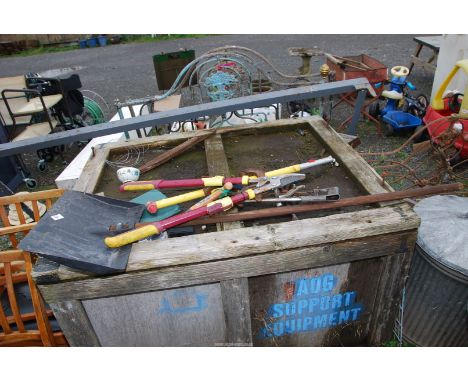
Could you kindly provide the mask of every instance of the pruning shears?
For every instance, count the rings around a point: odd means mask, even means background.
[[[227,184],[231,184],[235,186],[248,186],[256,183],[256,177],[246,175],[241,177],[229,177],[217,176],[205,178],[172,180],[154,180],[127,182],[123,184],[119,188],[121,192],[130,191],[144,191],[158,189],[170,189],[189,188],[204,187],[201,189],[160,200],[147,203],[147,210],[154,215],[159,209],[186,202],[191,200],[209,197],[211,192],[211,188],[216,188],[223,187]],[[315,160],[311,160],[307,162],[293,165],[264,173],[266,177],[271,177],[286,174],[297,173],[315,167],[326,164],[336,165],[336,160],[331,156]]]
[[[255,187],[249,188],[234,195],[225,197],[212,202],[207,205],[173,216],[158,222],[154,222],[139,228],[111,237],[107,237],[103,240],[108,247],[115,248],[141,240],[154,235],[160,234],[168,229],[192,220],[208,215],[213,215],[228,210],[234,206],[247,200],[255,199],[258,194],[284,187],[288,185],[305,179],[305,174],[286,174],[282,175],[268,176],[252,179],[250,183],[255,184]]]

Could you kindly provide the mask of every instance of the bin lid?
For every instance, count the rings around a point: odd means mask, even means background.
[[[433,259],[445,266],[468,276],[468,198],[451,195],[439,195],[427,198],[417,203],[414,209],[421,219],[421,224],[418,233],[417,244]]]

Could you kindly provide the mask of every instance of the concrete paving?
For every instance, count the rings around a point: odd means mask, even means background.
[[[112,106],[115,99],[135,98],[154,94],[158,90],[152,60],[152,55],[184,49],[195,49],[197,56],[211,49],[225,45],[237,45],[252,48],[263,54],[279,69],[287,73],[294,74],[301,63],[300,57],[289,57],[287,49],[291,47],[317,47],[331,53],[339,55],[355,55],[364,53],[374,57],[390,67],[396,65],[406,65],[415,46],[412,35],[215,35],[206,37],[178,39],[158,42],[125,44],[25,57],[6,57],[0,59],[0,77],[17,75],[29,72],[40,72],[52,70],[79,74],[84,88],[97,92]],[[413,82],[429,95],[433,76],[417,69],[412,76]],[[314,64],[316,71],[323,59],[319,58]]]

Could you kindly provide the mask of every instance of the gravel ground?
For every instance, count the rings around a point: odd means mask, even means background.
[[[33,72],[49,72],[75,73],[79,74],[84,88],[99,93],[113,109],[115,99],[121,100],[155,94],[157,88],[152,59],[153,55],[163,52],[176,51],[180,49],[195,49],[197,56],[213,48],[225,45],[237,45],[252,48],[263,54],[282,72],[295,74],[302,61],[297,57],[289,57],[287,49],[294,46],[312,47],[316,46],[325,51],[342,56],[349,55],[367,54],[379,60],[389,67],[396,65],[406,65],[415,46],[412,35],[223,35],[197,38],[190,38],[148,43],[138,43],[108,46],[100,48],[80,50],[25,57],[8,57],[0,59],[0,76],[10,76]],[[362,143],[358,150],[365,151],[377,151],[393,149],[404,141],[406,137],[384,138],[377,136],[375,128],[369,123],[363,122],[359,125],[358,130]],[[25,156],[25,161],[32,172],[32,176],[39,180],[41,189],[53,187],[55,179],[65,166],[58,158],[48,166],[48,171],[41,173],[36,168],[36,155],[28,152]],[[411,75],[411,81],[418,87],[418,91],[430,95],[434,76],[416,68]],[[341,109],[333,115],[336,124],[352,111]],[[68,162],[78,153],[79,148],[74,146],[63,154]],[[312,65],[315,72],[324,60],[318,57]]]

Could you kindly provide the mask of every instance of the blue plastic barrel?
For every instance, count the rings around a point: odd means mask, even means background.
[[[91,38],[87,39],[87,46],[90,47],[96,47],[98,43],[97,39],[95,38]]]
[[[107,45],[107,37],[105,36],[100,36],[99,38],[98,36],[98,41],[100,46],[102,47]]]
[[[87,40],[81,40],[80,39],[79,44],[80,49],[83,49],[87,47]]]

